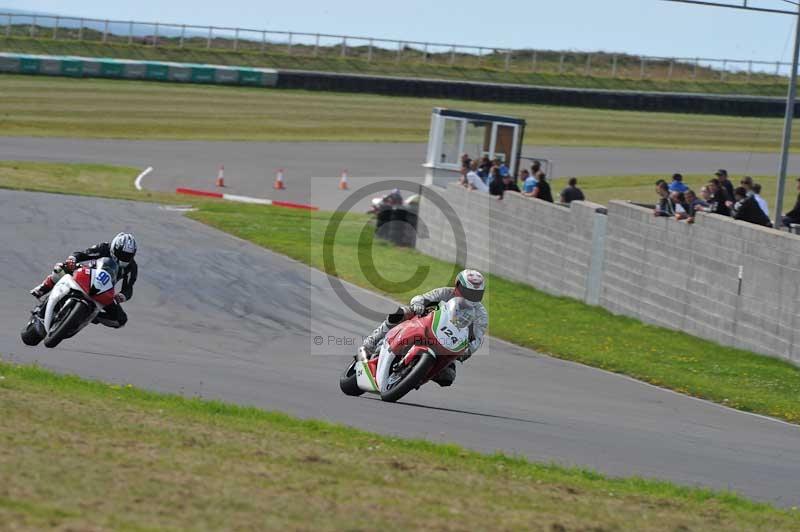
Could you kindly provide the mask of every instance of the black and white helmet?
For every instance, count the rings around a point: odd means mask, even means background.
[[[116,259],[120,266],[124,267],[128,265],[133,259],[137,250],[137,246],[136,241],[132,234],[121,232],[115,236],[110,245],[110,253],[113,258]]]

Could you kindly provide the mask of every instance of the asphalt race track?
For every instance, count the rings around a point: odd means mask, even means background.
[[[219,165],[225,165],[226,192],[303,203],[311,202],[326,210],[334,210],[347,195],[335,186],[343,169],[348,169],[352,189],[391,176],[422,182],[425,145],[409,143],[265,142],[143,141],[7,137],[0,140],[0,160],[34,160],[62,162],[106,163],[145,168],[151,165],[155,170],[143,180],[143,187],[158,190],[173,191],[177,187],[213,189]],[[603,148],[525,147],[522,154],[551,159],[555,162],[555,176],[580,176],[654,174],[669,176],[674,172],[712,174],[717,168],[725,168],[734,174],[770,175],[777,173],[778,155],[764,153],[712,152]],[[286,191],[274,191],[272,187],[277,168],[285,168]],[[790,159],[790,171],[800,172],[800,155]],[[366,200],[358,204],[359,210],[369,205]]]
[[[484,356],[477,355],[461,368],[455,385],[447,390],[430,383],[398,404],[384,404],[370,397],[352,398],[340,394],[337,381],[352,348],[330,348],[327,337],[358,338],[374,326],[342,306],[323,275],[298,263],[189,220],[174,210],[149,204],[0,190],[0,241],[6,251],[0,257],[0,351],[5,359],[28,363],[36,362],[57,370],[151,389],[214,398],[348,424],[372,431],[458,443],[482,451],[502,450],[539,460],[591,467],[612,475],[638,475],[668,479],[684,484],[733,489],[747,496],[785,506],[800,504],[800,427],[739,412],[669,392],[622,377],[492,341]],[[92,325],[54,350],[24,347],[17,335],[34,300],[27,293],[55,261],[76,248],[106,239],[121,229],[135,230],[140,243],[140,277],[133,299],[125,305],[131,321],[120,331]],[[391,303],[357,290],[359,300],[390,309]],[[323,346],[315,347],[315,337],[320,335]]]

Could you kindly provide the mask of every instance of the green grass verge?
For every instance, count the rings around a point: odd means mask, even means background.
[[[499,104],[442,99],[406,98],[374,95],[132,81],[2,75],[0,87],[0,114],[3,126],[0,135],[84,138],[179,139],[294,141],[427,142],[431,108],[440,106],[522,117],[527,120],[526,145],[604,146],[700,150],[777,151],[780,146],[782,119],[602,110],[539,105]],[[793,146],[800,147],[800,135]]]
[[[679,332],[644,324],[571,299],[551,296],[526,285],[489,275],[487,301],[492,335],[547,354],[620,373],[692,396],[704,398],[735,408],[800,423],[800,368],[789,363],[743,350],[727,347]],[[192,198],[191,203],[199,208],[188,216],[319,269],[324,269],[321,251],[324,233],[332,213],[309,212]],[[416,293],[414,289],[404,289],[402,281],[410,278],[418,268],[429,268],[429,286],[451,284],[454,266],[411,250],[372,240],[368,230],[366,243],[358,243],[368,217],[350,214],[345,217],[334,243],[337,276],[369,289],[380,289],[364,272],[360,261],[370,254],[377,270],[388,280],[381,291],[397,300],[407,300]],[[72,193],[88,191],[95,195],[131,199],[138,199],[132,183],[137,170],[110,166],[20,162],[0,162],[0,187],[17,189]],[[164,202],[187,203],[186,197],[169,194],[152,194],[138,198]],[[94,187],[81,187],[80,182],[91,181]]]
[[[620,78],[611,78],[611,55],[604,57],[606,63],[601,66],[596,56],[592,75],[584,75],[585,58],[581,58],[579,66],[567,64],[565,74],[558,74],[558,54],[538,55],[537,72],[530,72],[532,58],[515,58],[514,64],[521,66],[505,72],[503,55],[485,57],[481,66],[477,64],[474,57],[459,55],[457,64],[450,66],[450,53],[434,56],[425,64],[420,54],[407,52],[398,62],[395,51],[382,52],[376,49],[371,62],[366,61],[366,48],[350,49],[351,57],[340,57],[340,48],[322,49],[315,58],[311,47],[295,46],[291,55],[286,52],[286,47],[270,45],[265,53],[258,50],[232,50],[232,42],[227,43],[229,50],[222,49],[221,42],[215,43],[216,49],[205,49],[205,39],[200,39],[185,48],[179,48],[176,42],[169,43],[165,38],[159,47],[122,43],[107,43],[71,40],[33,39],[22,37],[0,38],[0,51],[36,54],[69,55],[216,64],[395,76],[407,78],[425,78],[567,87],[593,88],[612,90],[632,90],[785,96],[787,80],[767,75],[753,75],[749,84],[744,75],[730,75],[726,81],[720,81],[718,72],[700,68],[697,79],[692,79],[692,67],[679,64],[674,70],[674,80],[667,79],[667,65],[650,65],[650,79],[639,79],[639,61],[634,57],[620,58],[619,66]]]
[[[382,436],[320,421],[298,419],[282,414],[218,402],[143,391],[127,385],[111,385],[58,374],[39,368],[0,362],[0,520],[9,530],[54,528],[78,530],[251,529],[354,530],[385,529],[473,530],[477,529],[576,530],[800,530],[798,510],[781,510],[732,495],[637,478],[610,479],[589,470],[531,463],[521,458],[476,453],[456,446]]]

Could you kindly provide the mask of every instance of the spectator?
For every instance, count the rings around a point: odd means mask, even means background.
[[[507,164],[503,161],[498,160],[497,165],[499,170],[499,174],[502,179],[508,175],[509,175],[509,168]]]
[[[708,188],[710,192],[709,205],[708,212],[730,217],[730,206],[732,204],[720,180],[715,178],[709,181]]]
[[[786,227],[790,227],[791,224],[796,224],[800,223],[800,178],[797,181],[797,189],[799,193],[794,208],[785,214],[782,218],[782,224]]]
[[[532,196],[547,202],[553,203],[553,199],[550,186],[546,179],[546,174],[540,171],[537,176],[537,185],[532,194]]]
[[[753,181],[752,177],[748,176],[744,176],[740,181],[740,186],[745,188],[748,192],[748,193],[752,191],[753,185]]]
[[[753,196],[749,196],[746,188],[740,186],[735,189],[734,194],[736,201],[733,210],[733,215],[734,219],[740,220],[759,225],[771,227],[771,223],[769,219],[760,207]]]
[[[768,205],[766,201],[760,194],[761,190],[761,185],[758,183],[753,183],[752,188],[753,196],[760,207],[767,217],[769,217],[769,210]]]
[[[721,185],[724,189],[729,202],[733,200],[734,194],[734,188],[728,177],[728,172],[724,169],[719,169],[715,174]]]
[[[688,218],[693,219],[697,211],[700,210],[701,211],[708,207],[708,202],[703,199],[698,198],[693,190],[688,190],[685,194],[686,202],[688,206]],[[703,187],[704,188],[707,194],[707,187]]]
[[[487,156],[483,156],[480,163],[478,171],[478,175],[484,180],[488,178],[490,170],[492,166],[492,163]]]
[[[461,157],[461,164],[463,173],[466,174],[469,170],[471,166],[472,161],[468,153],[464,153]]]
[[[571,177],[568,182],[568,186],[563,189],[560,194],[560,201],[563,203],[568,204],[574,201],[582,201],[586,199],[581,189],[577,187],[577,180],[575,177]]]
[[[537,174],[529,174],[525,180],[523,181],[522,194],[529,197],[533,197],[534,191],[538,185],[538,181],[535,176]]]
[[[670,192],[675,192],[684,193],[689,190],[689,187],[682,182],[683,177],[680,173],[675,173],[672,177],[672,181],[669,185],[668,188]]]
[[[541,169],[541,165],[539,161],[534,161],[531,166],[531,176],[535,176],[539,173]]]
[[[706,203],[705,207],[708,207],[711,199],[711,194],[710,190],[708,186],[702,186],[700,192],[701,192],[700,196],[702,200]]]
[[[675,217],[678,219],[683,219],[689,216],[689,206],[686,200],[684,193],[675,191],[670,193],[670,198],[674,207],[675,211]]]
[[[489,181],[489,194],[493,196],[497,196],[498,199],[502,199],[504,191],[503,179],[499,176],[499,169],[497,166],[493,166],[490,171]]]
[[[659,201],[654,209],[654,216],[668,216],[670,217],[675,216],[675,207],[670,195],[666,181],[662,180],[658,180],[656,183],[656,192],[659,197]]]
[[[520,190],[515,179],[509,174],[503,177],[503,187],[504,191],[511,191],[520,193]],[[528,171],[522,171],[526,173]]]
[[[471,164],[470,171],[466,174],[465,179],[465,185],[471,190],[477,190],[483,192],[488,192],[490,188],[486,184],[481,178],[478,173],[479,166],[477,161],[472,161]]]

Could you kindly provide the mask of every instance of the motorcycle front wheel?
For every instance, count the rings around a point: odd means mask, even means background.
[[[44,345],[49,348],[56,347],[61,341],[69,336],[71,332],[78,328],[84,320],[88,318],[92,311],[87,305],[80,301],[73,299],[72,305],[59,311],[59,314],[64,316],[51,330],[44,340]]]
[[[420,385],[427,376],[430,370],[436,362],[436,358],[427,351],[421,355],[413,362],[411,367],[404,367],[400,370],[405,372],[402,376],[385,391],[381,393],[381,400],[388,402],[395,402]],[[394,371],[389,377],[391,379],[394,375]]]
[[[359,396],[365,393],[357,384],[356,367],[356,361],[354,360],[345,370],[340,377],[340,381],[339,382],[341,391],[348,396]]]

